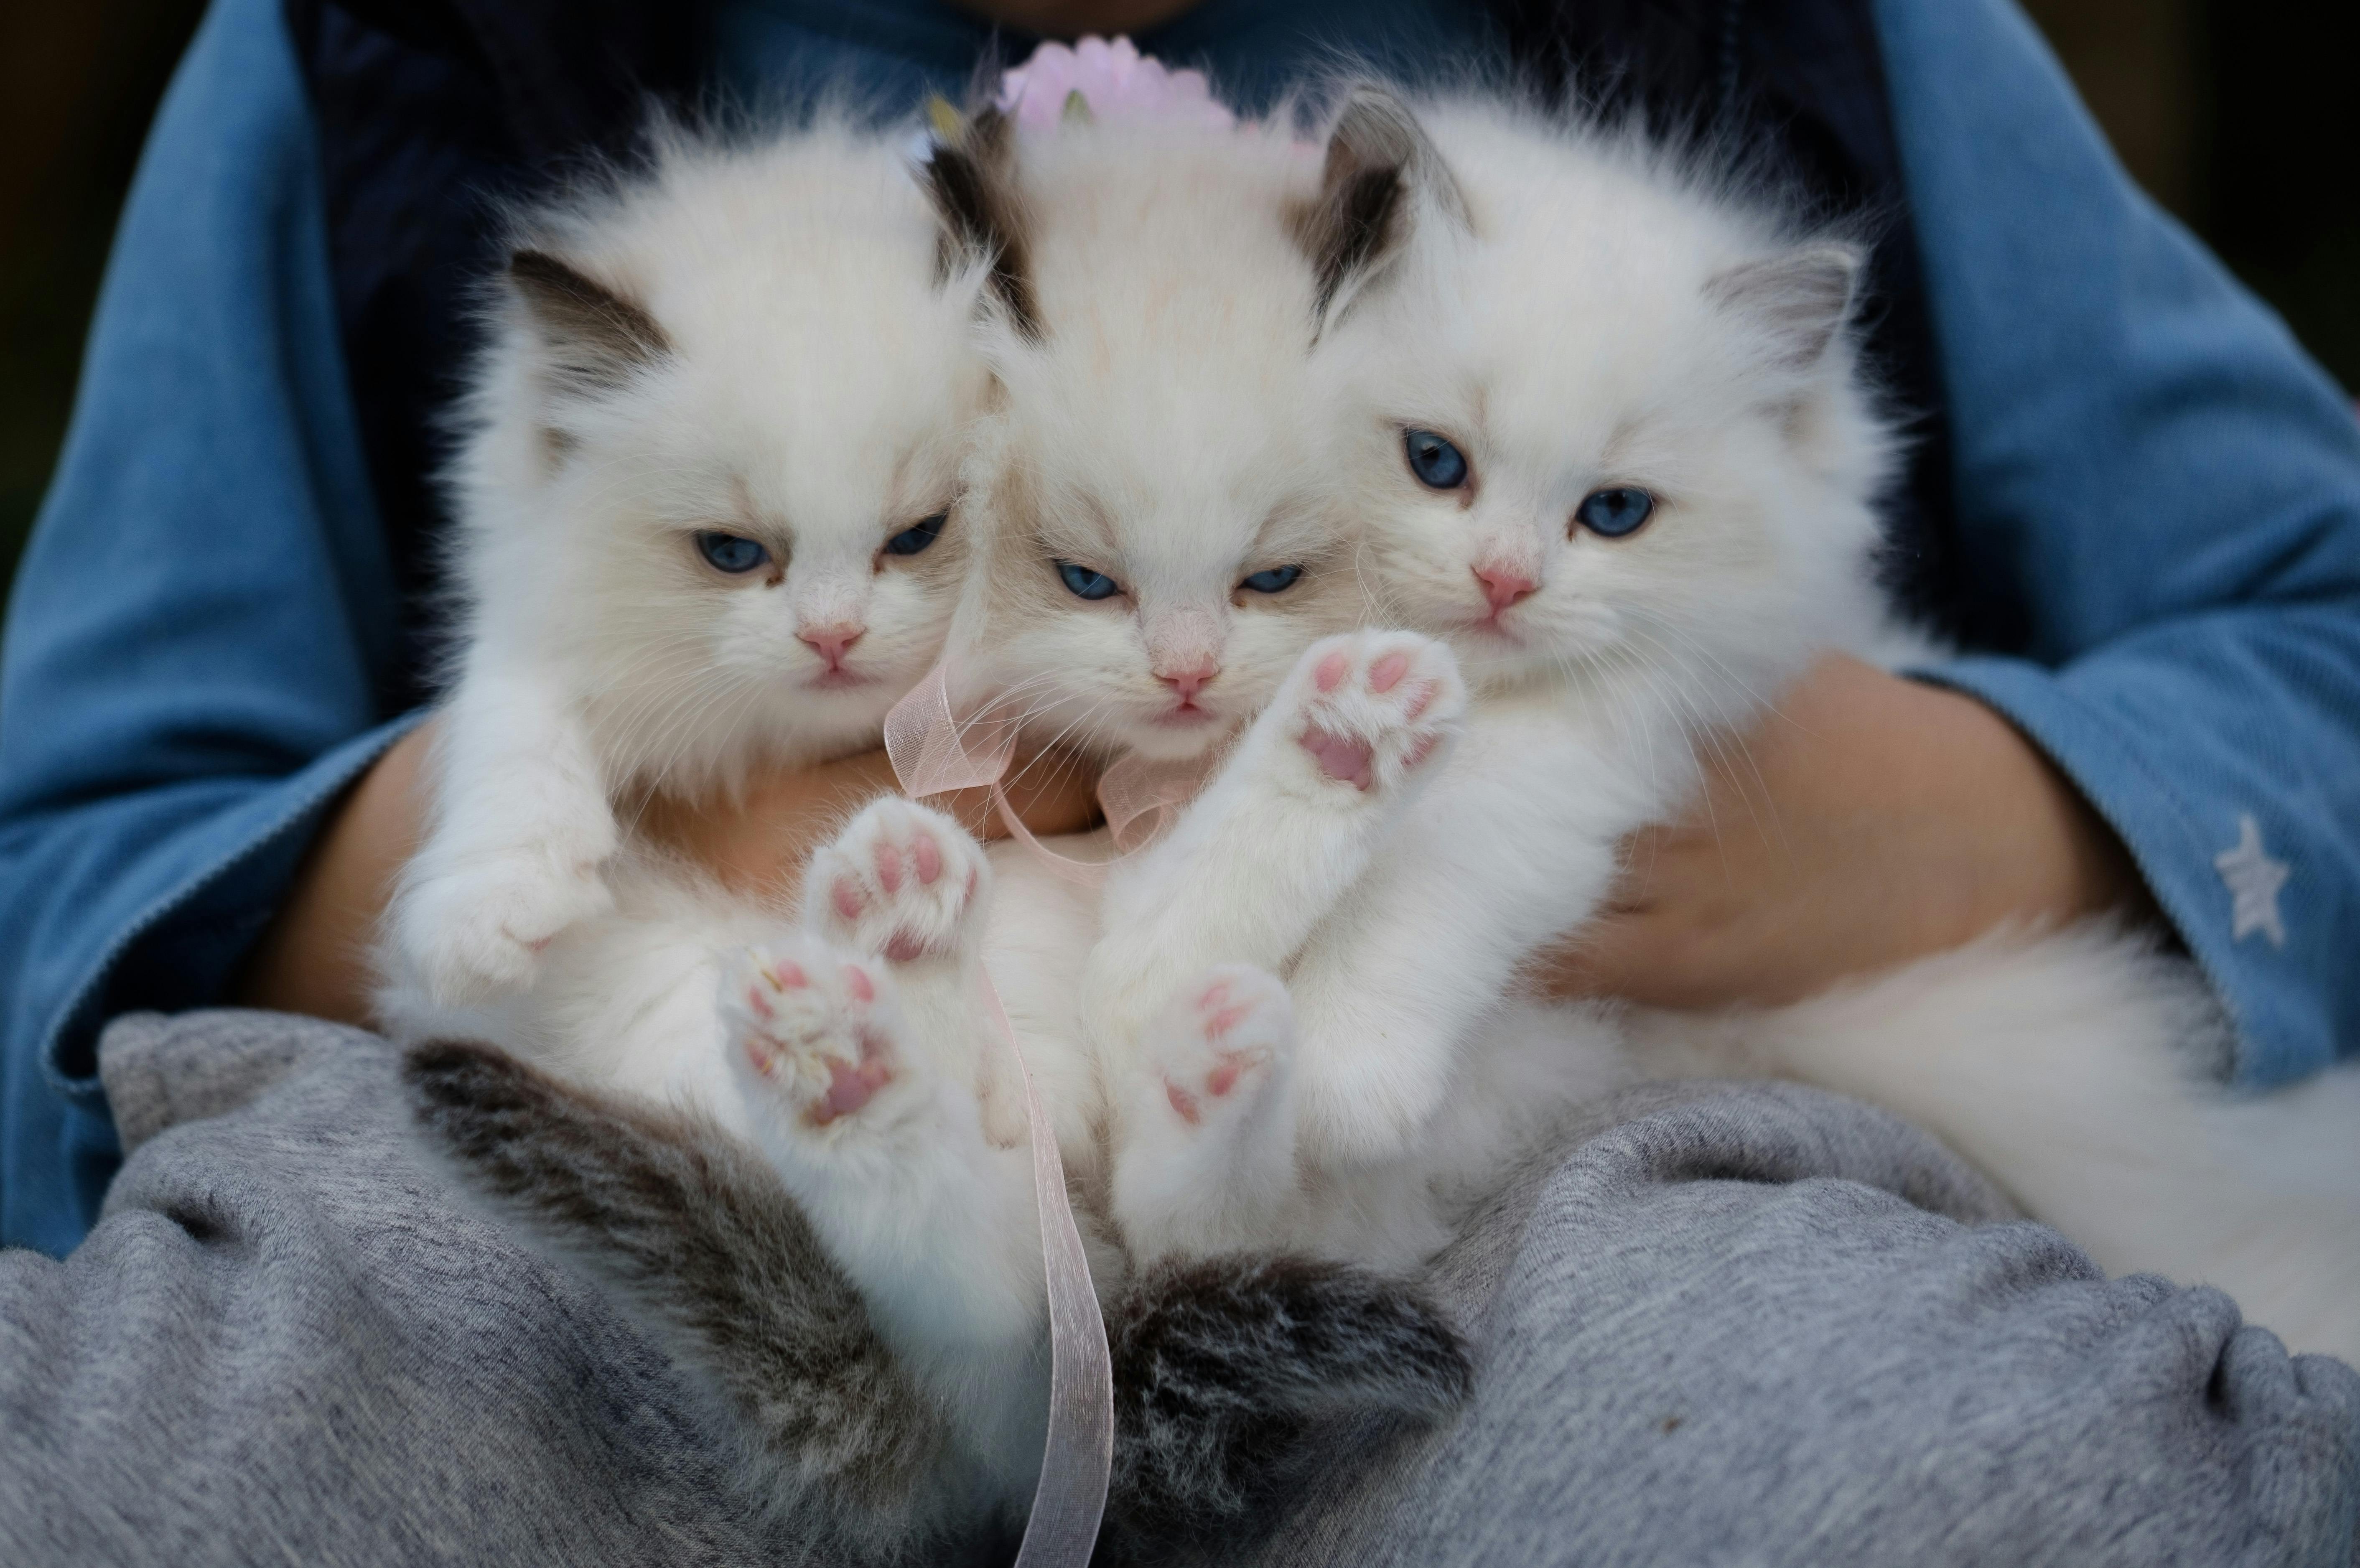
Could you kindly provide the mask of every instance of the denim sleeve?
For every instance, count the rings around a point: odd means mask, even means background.
[[[2350,938],[2360,923],[2360,427],[2345,397],[2267,311],[2123,174],[2031,26],[2009,0],[1876,0],[1895,115],[1952,407],[1961,544],[1978,590],[2020,608],[2030,631],[2020,657],[1969,656],[1920,674],[1987,702],[2043,748],[2116,830],[2240,1027],[2240,1081],[2264,1085],[2318,1070],[2360,1040],[2360,975]]]
[[[377,679],[397,656],[397,603],[344,377],[309,111],[276,0],[216,0],[163,103],[115,241],[65,450],[14,589],[0,679],[0,1241],[64,1251],[85,1230],[116,1159],[92,1051],[101,1020],[134,1007],[178,1008],[217,999],[284,890],[324,810],[399,731],[377,712]]]

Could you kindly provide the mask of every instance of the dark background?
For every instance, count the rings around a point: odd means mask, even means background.
[[[2360,387],[2360,92],[2352,76],[2360,57],[2360,5],[2352,0],[2027,0],[2134,175],[2283,313],[2305,343],[2349,387]],[[202,8],[202,0],[7,0],[0,5],[0,585],[8,579],[64,432],[87,321],[114,224],[152,110]]]

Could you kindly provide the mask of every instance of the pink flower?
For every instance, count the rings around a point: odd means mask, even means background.
[[[1119,37],[1110,43],[1095,36],[1082,38],[1073,49],[1053,42],[1043,42],[1025,63],[1004,72],[996,103],[1023,125],[1054,128],[1065,116],[1070,97],[1077,92],[1094,119],[1120,121],[1166,120],[1224,129],[1234,123],[1231,114],[1211,97],[1207,78],[1196,70],[1170,71],[1154,59],[1142,56],[1128,38]]]

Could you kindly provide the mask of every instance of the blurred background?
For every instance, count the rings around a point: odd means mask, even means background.
[[[2132,172],[2161,203],[2191,224],[2269,302],[2347,387],[2360,387],[2360,5],[2351,0],[2027,0]],[[5,586],[64,432],[84,332],[114,223],[154,105],[202,8],[202,0],[81,0],[69,5],[0,2],[0,587]]]

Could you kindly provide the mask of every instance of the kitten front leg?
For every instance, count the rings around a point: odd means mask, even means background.
[[[397,967],[440,1006],[464,1006],[530,983],[539,952],[559,931],[613,906],[601,866],[617,849],[619,832],[587,734],[555,686],[526,675],[468,680],[441,716],[432,823],[426,840],[405,870],[389,915]]]
[[[1295,1019],[1285,986],[1273,975],[1250,966],[1226,964],[1182,988],[1149,1023],[1137,1068],[1124,1074],[1125,1092],[1115,1157],[1111,1203],[1128,1249],[1143,1262],[1177,1255],[1196,1256],[1271,1245],[1296,1194],[1292,1083]]]
[[[1466,710],[1466,691],[1448,646],[1414,633],[1360,632],[1328,638],[1309,648],[1232,757],[1169,835],[1110,878],[1088,983],[1093,1015],[1114,1040],[1134,1039],[1151,1014],[1185,980],[1221,964],[1245,964],[1273,971],[1284,966],[1364,868],[1419,784],[1433,775]]]
[[[1346,907],[1312,937],[1289,976],[1300,1026],[1296,1098],[1302,1156],[1312,1169],[1353,1168],[1395,1160],[1415,1144],[1463,1083],[1461,1055],[1500,1007],[1535,953],[1589,920],[1612,881],[1622,836],[1662,813],[1659,789],[1606,756],[1590,727],[1539,703],[1496,702],[1476,714],[1450,773],[1415,804]]]

